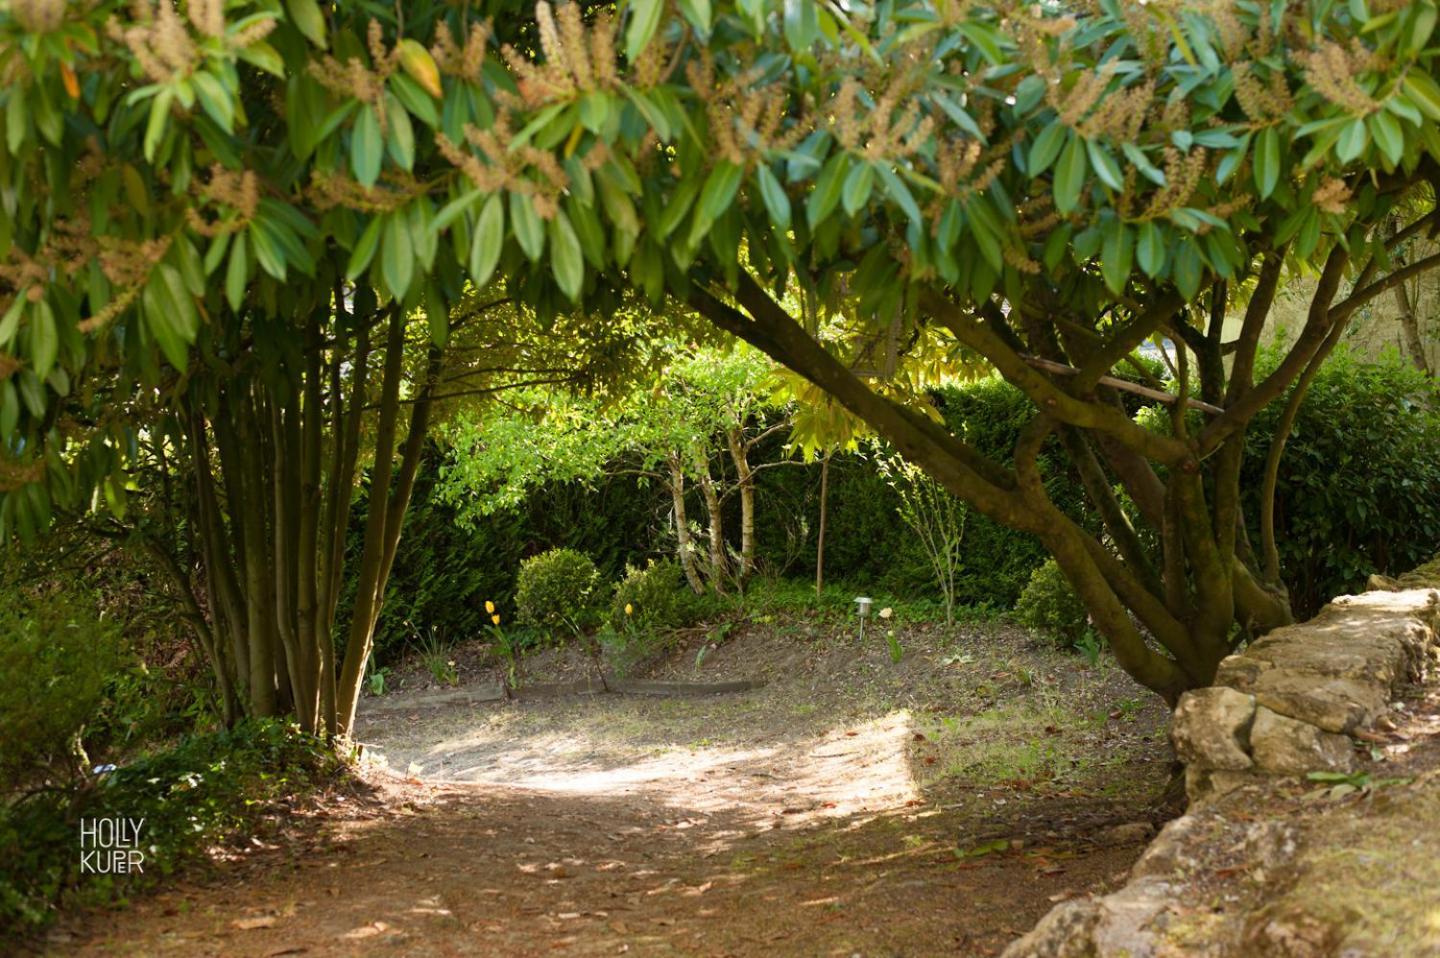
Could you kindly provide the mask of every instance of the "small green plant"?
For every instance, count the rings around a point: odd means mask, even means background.
[[[1021,595],[1016,607],[1015,616],[1020,623],[1033,629],[1063,647],[1076,647],[1082,640],[1088,628],[1088,612],[1055,561],[1051,558],[1036,569]]]
[[[1093,629],[1087,629],[1078,642],[1075,647],[1085,660],[1088,666],[1093,667],[1098,665],[1103,647],[1101,639]]]
[[[894,629],[888,629],[885,634],[885,638],[890,658],[893,664],[897,664],[903,659],[904,651]]]
[[[374,666],[372,657],[372,667],[367,676],[366,683],[368,691],[372,696],[379,697],[385,694],[387,680],[391,670],[384,666]]]
[[[511,689],[518,687],[518,670],[520,647],[516,639],[506,632],[501,625],[502,620],[493,601],[486,601],[485,608],[491,623],[484,629],[488,634],[504,671],[504,681],[507,687]]]
[[[918,467],[884,446],[878,446],[875,461],[877,469],[893,489],[898,499],[898,515],[922,546],[941,594],[947,626],[954,626],[958,576],[963,565],[961,551],[968,512],[967,504]]]
[[[443,630],[432,625],[422,632],[416,645],[417,654],[421,662],[438,684],[454,686],[459,684],[458,673],[455,661],[450,657],[451,649],[443,634]]]
[[[1328,771],[1313,771],[1306,774],[1307,781],[1316,782],[1321,786],[1301,796],[1306,800],[1324,799],[1329,800],[1337,800],[1356,793],[1368,793],[1382,788],[1400,785],[1408,785],[1414,780],[1409,777],[1397,777],[1375,778],[1368,772],[1359,772],[1347,773]]]
[[[1011,841],[1007,839],[993,839],[981,843],[970,848],[963,849],[959,848],[955,849],[956,857],[962,859],[971,859],[1008,851],[1011,846]]]
[[[1117,708],[1110,714],[1118,720],[1133,722],[1138,718],[1145,705],[1145,701],[1139,698],[1127,698],[1118,703]]]
[[[592,560],[583,554],[569,548],[557,548],[526,559],[521,565],[516,584],[516,604],[520,622],[551,630],[560,629],[578,638],[592,622],[595,592],[598,581],[598,572]]]

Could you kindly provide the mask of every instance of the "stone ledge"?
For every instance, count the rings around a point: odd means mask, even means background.
[[[1349,735],[1369,731],[1388,710],[1398,687],[1423,680],[1432,663],[1440,614],[1440,593],[1431,587],[1340,596],[1307,622],[1278,629],[1220,663],[1214,687],[1185,693],[1177,707],[1171,730],[1178,758],[1187,765],[1187,792],[1192,803],[1203,801],[1249,780],[1246,775],[1302,775],[1311,771],[1349,772],[1355,763]]]

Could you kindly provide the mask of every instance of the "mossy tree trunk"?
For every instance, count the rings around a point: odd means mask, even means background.
[[[673,451],[667,457],[668,475],[667,483],[672,499],[672,513],[676,531],[677,555],[688,584],[696,594],[704,594],[705,586],[696,566],[693,543],[689,528],[685,497],[686,486],[683,462],[678,451]]]

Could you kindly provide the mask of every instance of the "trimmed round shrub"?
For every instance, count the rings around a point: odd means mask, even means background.
[[[1063,647],[1073,647],[1081,642],[1088,627],[1088,611],[1052,557],[1034,570],[1016,605],[1015,616],[1018,622],[1050,638]]]
[[[550,629],[562,628],[574,634],[580,634],[591,619],[598,577],[596,566],[588,556],[569,548],[556,548],[532,557],[521,563],[516,585],[517,616],[520,622]]]
[[[682,569],[676,559],[651,560],[643,569],[627,565],[625,576],[616,585],[609,615],[609,624],[618,631],[631,627],[647,630],[658,630],[682,628],[692,623],[703,614],[702,601],[685,582]]]

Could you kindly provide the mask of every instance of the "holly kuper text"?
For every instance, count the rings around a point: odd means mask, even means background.
[[[118,816],[82,819],[80,823],[81,874],[114,874],[143,873],[145,854],[141,847],[141,837],[145,822],[144,818],[132,819]]]

